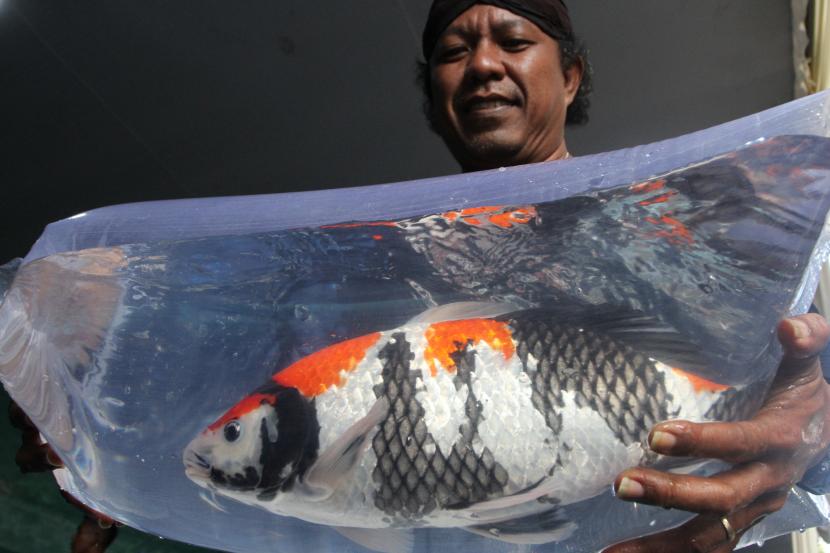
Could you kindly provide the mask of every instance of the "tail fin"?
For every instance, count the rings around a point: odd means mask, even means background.
[[[67,393],[61,388],[71,382],[72,371],[89,364],[93,353],[101,347],[121,300],[122,288],[116,273],[126,262],[121,248],[107,248],[55,255],[26,264],[19,269],[0,307],[0,380],[13,398],[46,437],[52,446],[66,452],[74,446],[73,426]]]

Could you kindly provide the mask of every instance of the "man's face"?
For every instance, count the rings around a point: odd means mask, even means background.
[[[440,37],[429,63],[432,95],[433,124],[465,171],[555,159],[565,155],[564,124],[567,108],[574,99],[581,77],[581,64],[575,64],[566,72],[562,71],[558,43],[530,21],[507,10],[489,5],[477,4],[456,18]]]

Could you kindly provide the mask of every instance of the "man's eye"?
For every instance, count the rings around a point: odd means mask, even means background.
[[[504,49],[510,51],[520,51],[530,46],[532,42],[526,39],[516,38],[512,38],[503,40],[501,44]]]
[[[438,61],[443,62],[455,61],[464,55],[467,50],[467,48],[463,46],[452,46],[443,48],[439,52]]]

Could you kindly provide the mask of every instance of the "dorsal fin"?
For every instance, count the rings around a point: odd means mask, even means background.
[[[419,314],[408,321],[405,326],[419,324],[431,324],[448,321],[470,319],[486,319],[498,317],[521,310],[520,306],[507,302],[456,302],[433,307]]]
[[[629,346],[635,351],[668,365],[692,372],[712,372],[707,359],[699,345],[695,344],[671,325],[654,316],[639,311],[616,307],[584,305],[557,304],[549,308],[525,310],[499,319],[504,320],[508,318],[524,321],[536,319],[578,327],[611,337]]]

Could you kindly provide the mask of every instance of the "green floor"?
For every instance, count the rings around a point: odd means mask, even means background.
[[[0,443],[4,444],[0,452],[0,553],[62,553],[70,551],[70,542],[83,516],[80,511],[66,503],[59,493],[51,474],[21,474],[13,460],[20,441],[20,432],[12,427],[7,416],[9,397],[0,386]],[[106,552],[111,553],[206,553],[210,550],[164,540],[127,528],[121,528],[117,538]]]

